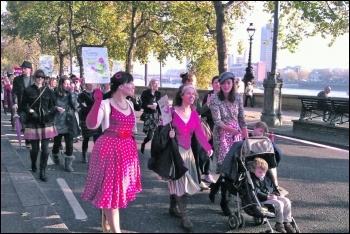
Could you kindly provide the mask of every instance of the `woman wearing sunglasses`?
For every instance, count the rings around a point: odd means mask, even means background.
[[[33,78],[35,83],[25,89],[23,95],[19,110],[25,112],[27,117],[26,120],[26,125],[24,133],[24,139],[29,140],[31,145],[30,155],[32,172],[37,172],[37,167],[36,163],[39,150],[40,142],[41,140],[40,171],[39,179],[45,182],[47,181],[46,170],[49,153],[49,140],[57,135],[57,130],[53,124],[53,120],[56,107],[55,106],[52,92],[45,85],[45,73],[40,69],[35,72]]]

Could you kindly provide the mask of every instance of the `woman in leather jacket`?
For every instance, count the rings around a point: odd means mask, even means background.
[[[57,135],[57,131],[53,123],[53,119],[56,107],[55,106],[52,91],[44,85],[45,79],[44,71],[39,69],[34,74],[34,84],[25,89],[23,95],[19,110],[24,112],[27,114],[25,131],[24,132],[24,139],[29,140],[31,144],[30,156],[32,165],[31,164],[32,172],[37,172],[36,162],[39,151],[40,140],[41,142],[40,169],[40,179],[45,182],[47,181],[46,172],[47,163],[49,155],[49,140]]]
[[[76,157],[73,154],[73,138],[78,136],[80,134],[80,130],[75,116],[75,111],[79,105],[76,99],[72,98],[72,94],[70,91],[70,85],[71,81],[68,76],[63,76],[59,81],[58,87],[54,93],[55,104],[56,104],[58,113],[55,116],[54,123],[58,131],[58,135],[54,139],[54,144],[52,150],[53,160],[56,165],[59,165],[60,161],[59,159],[59,155],[62,138],[63,136],[65,140],[65,148],[66,148],[64,157],[65,161],[65,170],[68,172],[73,172],[72,163]]]
[[[141,151],[142,155],[144,153],[145,145],[150,141],[153,139],[154,133],[159,124],[160,120],[160,110],[157,104],[157,102],[161,98],[161,94],[158,90],[158,80],[152,79],[151,79],[149,83],[149,87],[148,89],[143,91],[141,95],[142,109],[143,107],[144,115],[144,121],[143,132],[147,135],[141,145]]]

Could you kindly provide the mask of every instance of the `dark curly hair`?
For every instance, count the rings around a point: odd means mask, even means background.
[[[134,78],[133,77],[130,73],[126,72],[118,71],[120,72],[115,73],[110,79],[110,89],[112,93],[115,93],[120,85],[125,84],[123,83],[128,83],[133,82]]]

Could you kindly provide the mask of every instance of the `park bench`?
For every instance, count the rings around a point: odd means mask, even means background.
[[[332,97],[333,110],[333,114],[331,117],[331,124],[342,124],[348,122],[349,122],[349,99],[346,100],[342,99],[333,99]],[[348,119],[345,119],[346,118]]]
[[[300,120],[311,120],[317,118],[323,118],[325,112],[327,117],[323,120],[328,122],[333,125],[338,124],[342,124],[348,122],[349,112],[349,99],[333,98],[324,98],[305,96],[300,96],[302,108],[300,114]],[[347,120],[344,120],[344,117],[347,118]]]

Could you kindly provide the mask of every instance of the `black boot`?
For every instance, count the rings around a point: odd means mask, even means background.
[[[141,145],[141,153],[144,154],[145,147],[145,143],[143,142]]]
[[[222,181],[223,177],[221,175],[216,182],[217,183],[211,183],[209,187],[210,187],[209,199],[210,199],[213,204],[215,200],[215,196],[218,192],[221,186]]]
[[[47,162],[48,160],[49,154],[47,154],[41,153],[40,158],[40,172],[39,176],[40,180],[43,180],[41,181],[46,182],[48,179],[46,175]]]
[[[84,151],[82,153],[82,163],[87,163],[88,162],[87,157],[87,153],[88,152]]]
[[[37,152],[35,153],[34,154],[33,150],[30,150],[31,166],[32,172],[36,172],[37,170],[37,164],[36,166],[37,157],[38,153]]]
[[[170,195],[170,204],[169,213],[175,217],[180,218],[181,218],[181,215],[179,210],[177,206],[175,195]]]
[[[44,181],[42,182],[47,182],[48,180],[47,176],[46,175],[46,169],[41,169],[40,172],[39,176],[40,180]]]
[[[176,196],[176,201],[179,207],[180,213],[181,215],[183,228],[188,232],[192,232],[193,226],[193,225],[191,222],[190,218],[188,214],[187,203],[187,195],[183,195],[180,197],[181,196]]]
[[[224,182],[222,182],[221,187],[221,194],[222,196],[220,204],[222,210],[224,214],[224,215],[228,216],[232,214],[232,213],[229,207],[229,203],[227,199],[227,189]]]

